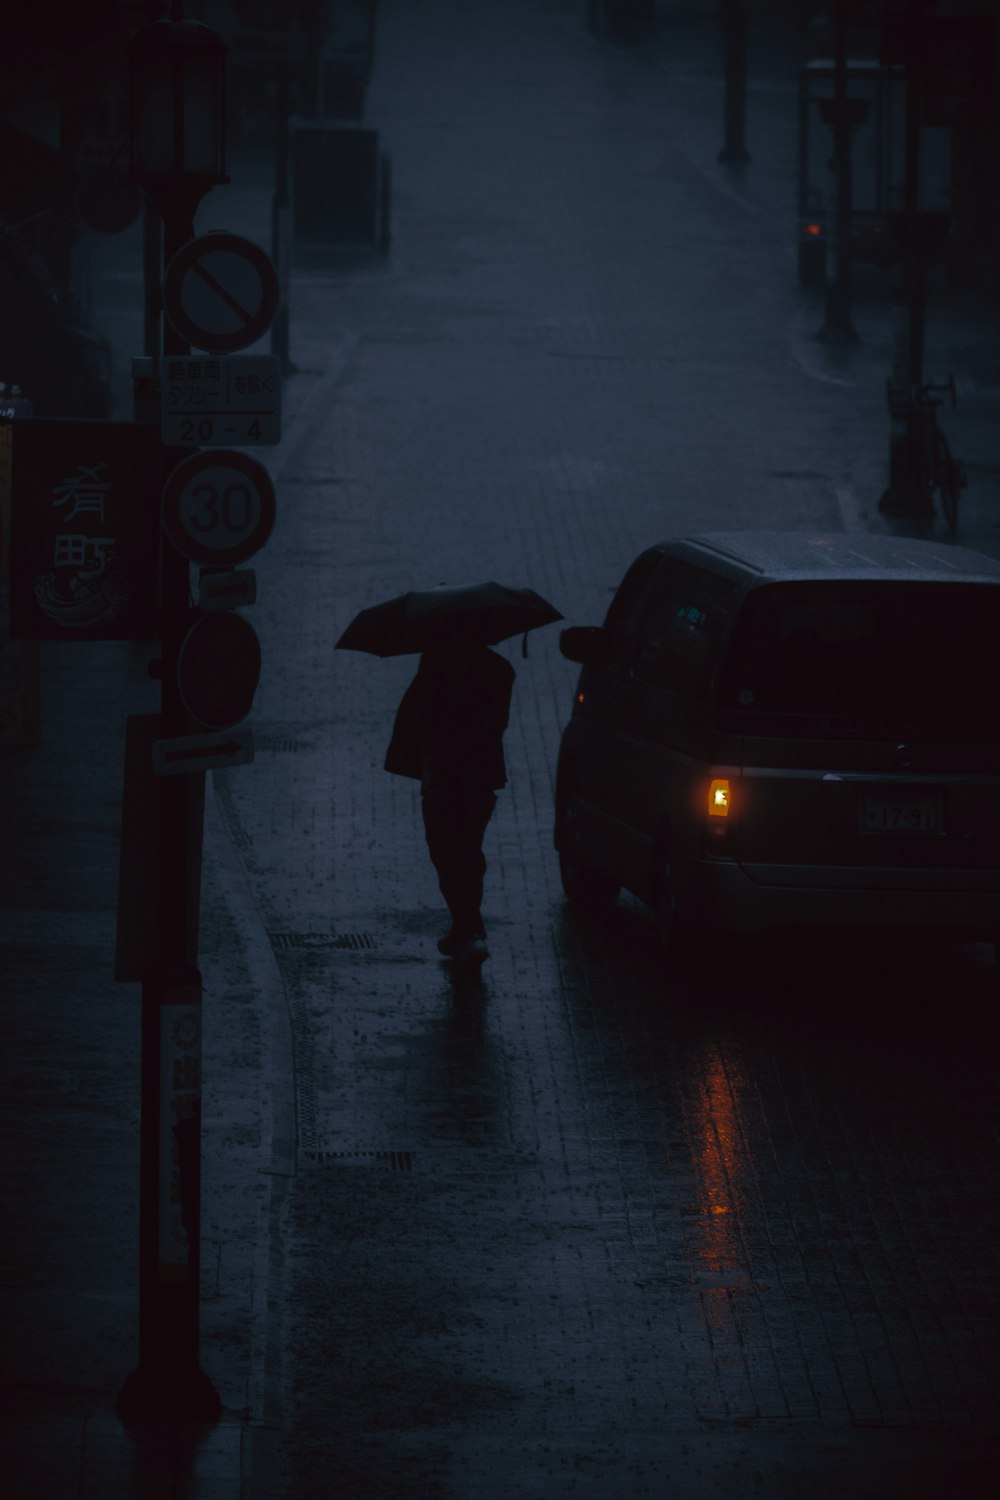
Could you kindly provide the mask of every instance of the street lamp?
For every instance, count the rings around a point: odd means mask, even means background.
[[[199,201],[212,187],[229,182],[225,161],[225,62],[229,47],[215,31],[199,22],[181,19],[181,4],[174,3],[169,17],[156,21],[137,34],[127,46],[130,78],[130,175],[152,198],[164,222],[170,252],[171,230],[184,224],[189,231]]]

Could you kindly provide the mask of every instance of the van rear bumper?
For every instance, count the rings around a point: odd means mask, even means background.
[[[751,879],[737,862],[716,859],[692,862],[689,881],[679,869],[676,874],[693,896],[693,915],[729,930],[752,932],[783,925],[865,927],[922,927],[989,940],[1000,930],[1000,871],[949,871],[917,872],[844,868],[805,870],[801,867],[767,866],[767,880]]]

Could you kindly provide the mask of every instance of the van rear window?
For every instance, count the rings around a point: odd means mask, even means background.
[[[842,716],[899,715],[967,720],[995,714],[997,650],[1000,645],[1000,586],[991,584],[820,581],[762,586],[749,594],[735,626],[719,682],[719,705],[743,714],[766,713]]]

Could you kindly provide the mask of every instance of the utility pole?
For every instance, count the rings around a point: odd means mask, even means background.
[[[192,773],[160,777],[152,795],[155,869],[146,898],[155,902],[149,951],[143,957],[141,977],[141,1089],[138,1365],[120,1390],[115,1408],[123,1422],[170,1419],[212,1424],[221,1414],[221,1400],[199,1363],[200,1285],[200,1150],[202,982],[197,962],[205,772]],[[146,189],[157,214],[148,213],[144,237],[144,269],[148,279],[194,237],[194,212],[210,187],[228,180],[224,167],[224,42],[208,28],[183,18],[183,5],[174,0],[169,17],[151,23],[130,42],[132,178]],[[161,706],[156,732],[164,740],[186,735],[190,722],[179,688],[178,661],[190,621],[190,563],[164,535],[161,540],[159,590],[162,658],[149,670],[161,680]],[[137,407],[154,399],[162,301],[148,284],[144,336],[147,353],[135,389]],[[165,359],[189,353],[191,348],[164,319],[162,348]],[[185,453],[163,447],[164,479]]]
[[[159,1362],[168,1350],[175,1362],[165,1387],[170,1403],[178,1399],[206,1421],[217,1420],[222,1404],[200,1365],[200,1220],[202,979],[197,963],[205,772],[161,778],[159,793],[159,845],[158,874],[159,962],[142,982],[143,1053],[158,1058],[155,1137],[159,1156],[155,1176],[143,1174],[148,1201],[152,1197],[151,1180],[158,1181],[155,1259],[149,1244],[145,1261],[146,1278],[157,1277],[147,1303],[147,1319]],[[179,694],[177,665],[190,620],[190,566],[164,536],[161,545],[162,632],[160,734],[164,740],[189,733],[189,719]],[[194,236],[194,204],[180,194],[163,219],[163,265]],[[180,1218],[186,1243],[173,1249],[167,1242],[171,1229],[164,1207],[174,1191],[180,1196]],[[163,331],[163,360],[192,352],[165,319]],[[164,479],[186,453],[164,448]]]

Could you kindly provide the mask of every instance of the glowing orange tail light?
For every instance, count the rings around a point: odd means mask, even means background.
[[[820,224],[810,223],[803,226],[804,232],[811,237],[819,237],[823,231]]]
[[[731,804],[731,793],[730,782],[728,778],[718,778],[711,781],[709,785],[708,800],[708,813],[709,817],[724,818],[728,817]]]

